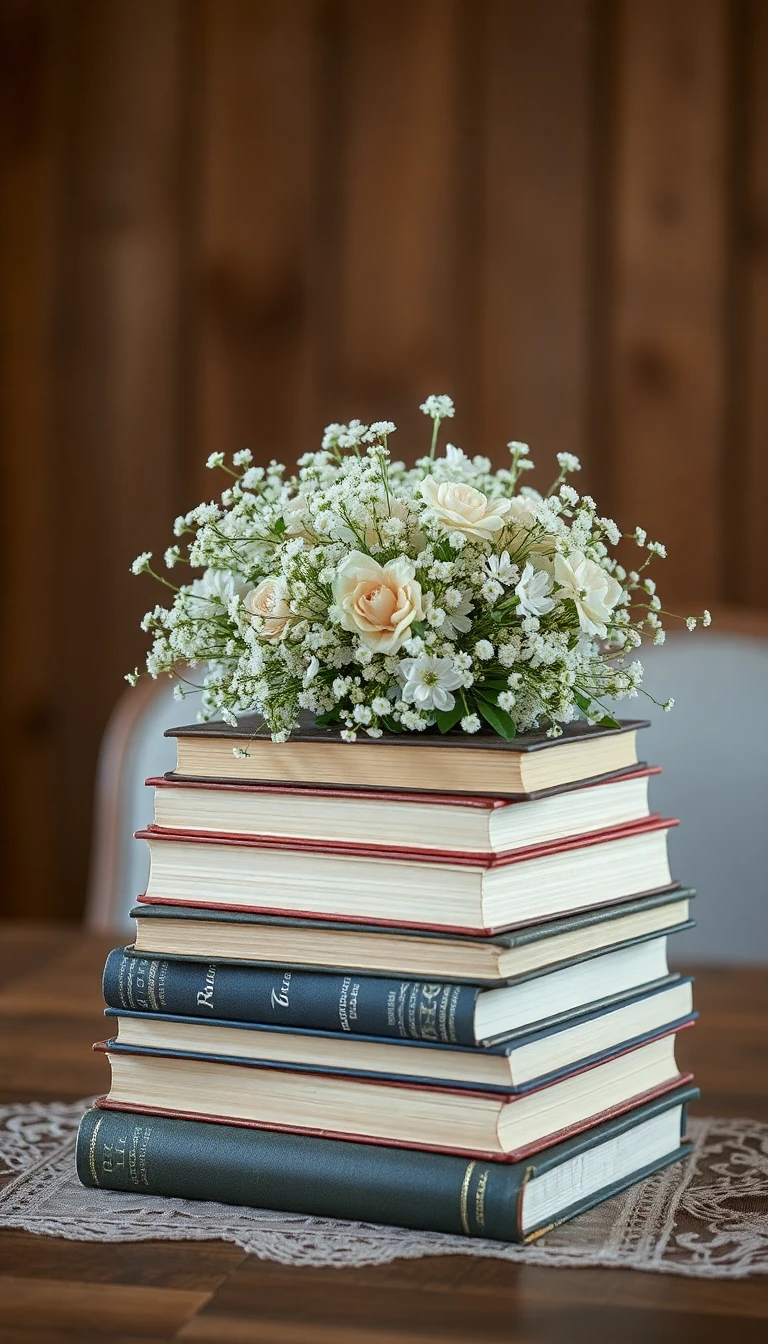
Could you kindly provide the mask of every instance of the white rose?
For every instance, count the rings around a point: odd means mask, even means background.
[[[333,583],[334,601],[341,610],[343,627],[356,634],[366,646],[376,652],[391,653],[397,651],[409,636],[412,623],[423,618],[421,587],[415,577],[415,565],[406,557],[399,557],[382,567],[376,560],[354,550],[342,562]]]
[[[450,531],[457,531],[484,541],[492,541],[495,535],[503,529],[511,504],[509,499],[489,499],[486,495],[465,483],[446,482],[438,484],[432,476],[428,476],[420,483],[420,491],[432,516]]]
[[[615,578],[579,551],[574,551],[567,557],[557,553],[554,560],[554,577],[561,590],[555,595],[560,599],[572,599],[576,608],[581,629],[590,636],[606,637],[606,624],[622,593],[621,586]]]
[[[281,636],[291,616],[284,581],[279,578],[270,577],[263,580],[255,589],[248,593],[244,601],[245,608],[251,615],[260,618],[259,633],[262,638],[273,640]]]

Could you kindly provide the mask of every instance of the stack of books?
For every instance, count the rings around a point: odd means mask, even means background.
[[[691,980],[668,972],[667,937],[690,926],[691,891],[672,880],[667,855],[668,821],[649,811],[649,783],[656,770],[638,762],[636,722],[612,731],[571,724],[559,740],[532,732],[509,743],[491,735],[404,736],[343,744],[332,731],[308,725],[283,745],[252,733],[244,719],[236,730],[221,723],[178,728],[178,769],[155,784],[155,821],[141,834],[152,852],[148,888],[135,907],[136,944],[110,953],[103,982],[113,1036],[99,1045],[112,1065],[112,1088],[82,1120],[77,1169],[86,1184],[510,1240],[533,1237],[685,1155],[685,1106],[697,1092],[675,1062],[676,1034],[694,1022]]]

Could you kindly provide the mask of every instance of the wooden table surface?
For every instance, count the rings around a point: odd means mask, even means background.
[[[768,1280],[706,1281],[619,1270],[549,1270],[465,1257],[428,1258],[357,1270],[292,1268],[264,1262],[225,1243],[87,1244],[9,1232],[0,1234],[0,1342],[150,1344],[173,1340],[212,1344],[258,1340],[267,1344],[418,1344],[422,1341],[513,1341],[518,1344],[686,1343],[708,1344],[734,1336],[742,1344],[768,1340]],[[100,976],[105,955],[116,940],[67,927],[0,925],[0,1100],[75,1100],[108,1088],[107,1060],[91,1053],[90,1043],[103,1034]],[[699,1113],[768,1118],[768,976],[764,971],[707,969],[699,973],[696,993],[700,1024],[680,1038],[680,1067],[693,1070],[704,1093]]]

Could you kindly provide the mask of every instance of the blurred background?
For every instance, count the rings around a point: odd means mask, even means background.
[[[713,608],[719,630],[741,635],[700,719],[704,771],[709,736],[722,742],[737,717],[747,746],[764,720],[765,660],[754,663],[749,690],[736,675],[742,651],[765,650],[768,598],[764,523],[768,477],[768,10],[766,0],[0,0],[0,426],[3,472],[3,635],[4,914],[29,918],[80,918],[87,886],[97,754],[105,725],[146,645],[137,623],[156,598],[152,581],[128,574],[135,553],[169,545],[173,518],[220,488],[202,466],[210,451],[251,447],[257,460],[289,460],[317,443],[327,420],[394,418],[398,454],[413,459],[427,444],[418,405],[428,392],[448,392],[458,404],[450,435],[464,448],[503,461],[509,438],[525,439],[546,469],[559,448],[578,453],[585,468],[576,482],[627,530],[641,523],[670,550],[659,584],[674,610]],[[765,827],[765,797],[751,788],[750,833]],[[703,789],[711,800],[730,793],[721,780]]]

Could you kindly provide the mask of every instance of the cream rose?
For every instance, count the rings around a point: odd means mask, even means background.
[[[450,531],[455,530],[484,541],[491,541],[503,528],[512,501],[506,499],[491,499],[470,485],[458,482],[445,482],[438,484],[432,476],[428,476],[420,483],[420,491],[433,517]]]
[[[267,577],[244,598],[244,606],[251,616],[262,618],[259,628],[259,635],[264,639],[275,640],[281,636],[291,615],[286,596],[284,582],[279,578]]]
[[[333,585],[334,599],[341,612],[343,628],[355,633],[368,648],[381,653],[395,653],[409,636],[412,623],[423,618],[420,583],[415,579],[415,565],[406,557],[399,557],[382,566],[376,560],[357,551],[352,551],[339,566]]]
[[[556,598],[573,600],[578,616],[581,629],[588,635],[604,638],[607,633],[607,622],[622,593],[621,587],[616,579],[579,551],[572,551],[567,558],[561,554],[555,555],[554,576],[559,588]]]

